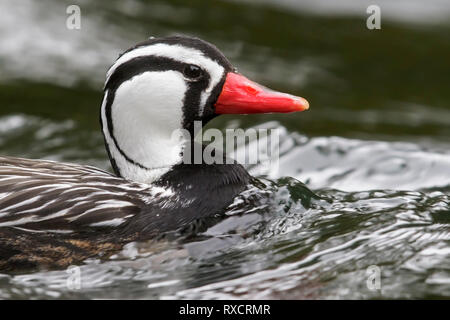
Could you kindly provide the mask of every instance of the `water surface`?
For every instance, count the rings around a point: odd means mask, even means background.
[[[198,1],[125,1],[6,1],[0,3],[0,154],[82,163],[109,169],[98,120],[104,74],[119,53],[146,37],[182,33],[198,36],[216,44],[242,73],[272,88],[303,96],[310,101],[311,109],[304,113],[283,115],[223,116],[210,123],[209,127],[270,127],[282,130],[279,168],[263,166],[249,167],[250,172],[263,180],[267,187],[247,191],[228,212],[228,218],[209,228],[196,230],[194,236],[167,237],[155,242],[130,244],[110,261],[90,260],[81,266],[82,284],[80,291],[67,289],[67,271],[39,271],[18,275],[0,274],[0,298],[188,298],[203,299],[226,298],[334,298],[433,298],[450,296],[450,115],[449,4],[443,1],[399,1],[397,5],[382,0],[382,30],[372,31],[365,29],[366,2],[346,1],[340,8],[323,1],[212,1],[207,5]],[[77,2],[82,10],[82,29],[73,31],[65,29],[66,6]],[[381,290],[370,290],[367,285],[371,265],[381,270]],[[268,194],[272,195],[262,204],[254,200]]]

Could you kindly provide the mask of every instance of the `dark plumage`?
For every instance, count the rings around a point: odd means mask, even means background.
[[[9,194],[0,198],[0,269],[7,270],[40,266],[53,267],[63,267],[100,254],[106,256],[121,248],[123,244],[132,241],[150,239],[165,232],[175,230],[199,219],[221,213],[245,187],[250,181],[250,177],[243,167],[237,164],[229,165],[189,165],[181,164],[162,177],[152,186],[128,181],[92,167],[39,160],[32,160],[8,157],[0,157],[0,195]],[[101,225],[104,221],[109,222],[115,219],[121,219],[125,221],[118,227],[114,225]]]

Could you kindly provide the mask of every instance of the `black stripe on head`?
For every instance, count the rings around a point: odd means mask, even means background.
[[[186,92],[185,100],[183,112],[184,116],[183,123],[183,128],[189,130],[193,135],[193,122],[196,120],[200,120],[205,124],[216,116],[214,105],[218,98],[225,82],[226,76],[228,72],[235,72],[235,69],[228,60],[217,47],[210,43],[198,38],[182,35],[171,36],[158,38],[151,38],[141,42],[121,54],[118,59],[127,53],[139,48],[159,44],[177,45],[198,50],[204,54],[204,56],[221,65],[224,69],[224,74],[216,86],[212,90],[204,106],[202,115],[199,117],[198,106],[199,108],[200,101],[195,90]],[[167,58],[169,60],[174,64],[181,62]],[[197,88],[202,90],[205,88]],[[113,72],[116,73],[117,69]],[[154,70],[158,70],[156,67]],[[164,70],[170,70],[168,68]]]
[[[141,42],[137,44],[120,55],[119,58],[123,55],[138,48],[160,43],[172,45],[180,45],[184,47],[196,49],[204,54],[205,56],[218,63],[224,68],[226,72],[234,71],[234,67],[232,65],[228,60],[217,47],[210,43],[198,38],[181,35],[175,35],[177,36],[172,36],[157,38],[152,38]]]

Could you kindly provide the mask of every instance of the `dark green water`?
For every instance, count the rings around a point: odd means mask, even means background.
[[[270,178],[274,197],[264,208],[237,208],[233,215],[189,242],[175,241],[147,244],[131,244],[110,262],[90,261],[81,267],[82,285],[81,290],[68,290],[66,283],[68,275],[65,271],[37,272],[18,276],[0,275],[0,298],[196,298],[433,298],[450,296],[450,25],[441,17],[449,12],[448,4],[436,0],[443,8],[426,19],[404,18],[401,9],[382,6],[382,30],[371,31],[366,28],[365,0],[346,13],[313,14],[303,6],[304,2],[280,1],[288,5],[276,6],[274,0],[259,4],[253,1],[209,1],[207,5],[199,1],[121,1],[45,1],[6,1],[0,4],[0,154],[83,163],[109,168],[98,121],[104,75],[119,53],[146,37],[182,33],[198,36],[216,44],[242,73],[267,86],[308,98],[311,106],[308,112],[285,115],[223,116],[213,121],[209,127],[253,127],[261,124],[282,129],[280,169],[277,173],[271,168],[250,168],[253,174]],[[82,30],[66,30],[65,24],[67,4],[80,4],[82,12]],[[381,271],[381,290],[370,290],[367,285],[369,266],[376,266]],[[296,181],[282,176],[292,177],[305,183],[308,188]]]

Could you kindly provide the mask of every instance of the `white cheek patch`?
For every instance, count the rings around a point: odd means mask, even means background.
[[[170,158],[173,157],[167,148],[171,147],[169,142],[173,132],[181,127],[183,119],[183,101],[187,87],[181,75],[175,71],[165,71],[161,72],[146,72],[122,83],[116,91],[111,113],[115,137],[119,146],[128,157],[148,168],[163,166],[166,163],[171,163]]]
[[[201,93],[201,104],[199,107],[199,116],[202,115],[207,100],[213,89],[220,81],[224,73],[224,68],[219,64],[213,60],[207,57],[200,51],[196,49],[182,46],[180,45],[170,45],[162,43],[158,43],[149,46],[137,48],[121,56],[108,71],[106,81],[107,83],[110,77],[119,66],[135,58],[145,56],[154,56],[170,58],[179,62],[184,63],[197,65],[206,71],[210,77],[210,81],[208,87]]]
[[[182,126],[183,116],[183,102],[187,86],[181,74],[176,71],[170,70],[168,71],[149,71],[135,76],[129,80],[123,82],[115,91],[114,100],[111,106],[111,116],[115,141],[110,134],[107,122],[105,107],[106,107],[106,97],[103,102],[102,111],[103,131],[111,154],[120,170],[123,177],[133,181],[143,182],[147,183],[153,181],[166,172],[172,166],[180,162],[181,158],[180,154],[182,146],[182,141],[174,140],[172,134]],[[124,155],[131,161],[127,160]]]

